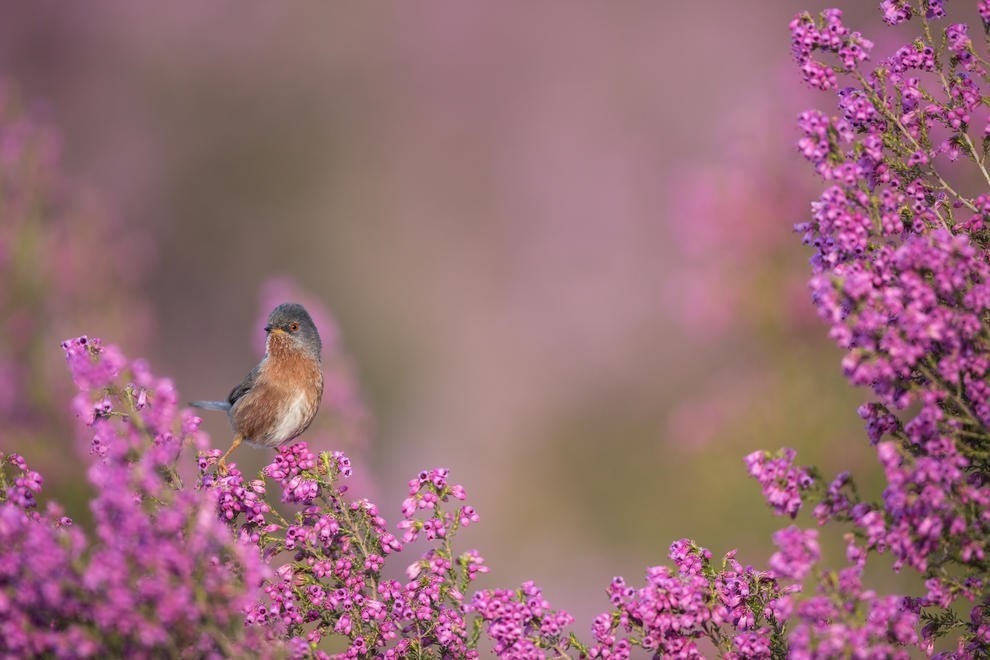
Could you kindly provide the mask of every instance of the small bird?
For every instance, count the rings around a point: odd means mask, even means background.
[[[265,447],[277,447],[304,433],[315,417],[321,401],[324,385],[321,356],[322,343],[312,318],[302,305],[284,302],[272,311],[264,329],[267,334],[265,356],[230,393],[226,401],[192,401],[189,405],[203,409],[226,411],[235,433],[232,445],[218,462],[220,474],[226,474],[226,459],[242,442]]]

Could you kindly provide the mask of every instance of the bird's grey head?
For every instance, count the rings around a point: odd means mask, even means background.
[[[284,303],[277,306],[270,314],[265,329],[271,340],[271,333],[275,332],[283,335],[296,347],[305,349],[318,358],[321,356],[322,344],[318,331],[310,315],[302,305],[295,303]]]

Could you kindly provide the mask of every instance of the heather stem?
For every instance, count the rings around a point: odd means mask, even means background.
[[[879,96],[868,83],[861,73],[857,72],[856,77],[862,88],[867,92],[874,107],[886,119],[895,125],[910,142],[913,148],[920,151],[922,147],[904,126],[898,117],[888,109]],[[929,173],[937,179],[941,187],[973,212],[978,212],[977,207],[968,199],[956,191],[933,167],[928,167]],[[948,230],[949,228],[943,224],[944,228]]]
[[[123,389],[121,393],[122,398],[127,406],[127,421],[133,425],[152,445],[155,441],[154,435],[146,425],[138,412],[137,406],[133,394],[132,388],[129,386]],[[160,464],[161,468],[166,474],[172,487],[177,490],[183,489],[183,483],[172,462]],[[181,453],[181,445],[179,450]]]
[[[925,36],[928,41],[937,52],[936,58],[938,75],[944,91],[947,96],[951,96],[951,87],[946,77],[942,63],[941,53],[941,49],[938,49],[930,28],[930,23],[926,16],[924,11],[920,11],[921,21]],[[975,147],[969,135],[968,130],[963,130],[959,133],[965,141],[971,156],[981,172],[986,182],[990,185],[990,174],[985,167],[983,161],[978,155]]]
[[[932,382],[940,386],[943,390],[949,394],[953,401],[970,419],[978,427],[985,428],[981,420],[967,403],[963,394],[954,392],[952,388],[942,379],[924,362],[918,362],[918,368],[920,372]]]
[[[360,532],[357,525],[350,515],[350,508],[344,500],[339,490],[332,483],[328,485],[331,489],[333,500],[339,503],[341,514],[347,524],[347,528],[352,538],[356,542],[362,553],[361,560],[366,560],[371,553],[368,550],[364,536]],[[378,585],[374,575],[369,575],[372,596],[376,596]]]

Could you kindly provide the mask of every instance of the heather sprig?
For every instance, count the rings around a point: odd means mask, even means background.
[[[802,494],[812,488],[816,483],[813,469],[808,467],[796,467],[792,465],[796,455],[796,450],[785,448],[773,456],[764,451],[757,451],[746,456],[745,461],[750,476],[756,478],[762,486],[764,497],[778,515],[788,514],[793,519],[802,507]]]
[[[516,590],[500,589],[487,590],[476,593],[468,609],[476,614],[474,639],[482,629],[494,643],[493,650],[500,658],[568,658],[567,650],[573,647],[583,654],[588,654],[588,649],[580,643],[574,634],[566,635],[566,628],[573,623],[573,617],[564,610],[554,610],[542,594],[542,590],[531,581],[527,581]]]
[[[894,657],[923,639],[930,652],[939,638],[954,633],[958,654],[977,655],[990,650],[983,614],[988,602],[985,551],[990,536],[988,464],[990,452],[990,266],[986,225],[989,195],[987,62],[974,45],[968,25],[950,22],[943,1],[881,2],[882,17],[888,24],[916,24],[918,36],[867,68],[873,45],[843,24],[841,11],[831,8],[816,18],[800,13],[791,24],[792,52],[807,83],[822,90],[836,90],[836,113],[810,110],[800,115],[798,149],[828,186],[812,207],[811,219],[796,227],[813,250],[811,296],[836,343],[846,352],[841,367],[852,385],[869,387],[876,399],[859,408],[887,482],[880,502],[861,501],[848,473],[806,494],[820,523],[851,522],[847,554],[853,565],[819,584],[819,594],[801,603],[789,639],[793,652],[826,654],[859,648]],[[928,593],[914,598],[882,597],[863,591],[858,579],[870,553],[892,553],[895,571],[907,566],[927,578]],[[968,600],[971,615],[967,621],[956,613]],[[978,3],[982,20],[987,18],[987,3]]]
[[[235,465],[224,477],[212,470],[219,453],[215,450],[200,454],[200,487],[218,492],[220,518],[235,529],[240,538],[254,542],[273,563],[274,576],[263,584],[265,596],[248,612],[247,625],[262,627],[268,639],[284,639],[300,654],[326,655],[319,645],[324,638],[345,638],[348,648],[342,657],[405,657],[409,654],[475,656],[481,621],[469,629],[467,618],[472,610],[463,596],[479,574],[489,571],[477,550],[455,553],[451,542],[459,528],[480,520],[471,505],[448,506],[465,498],[463,486],[449,482],[446,469],[426,470],[409,482],[409,496],[402,505],[403,519],[395,529],[404,533],[401,542],[391,530],[375,504],[366,499],[347,500],[344,481],[352,473],[349,459],[340,452],[311,453],[304,441],[280,448],[274,460],[255,481],[246,483]],[[422,535],[430,547],[405,568],[405,583],[385,577],[384,563]],[[290,521],[264,502],[268,479],[279,483],[283,502],[303,506]],[[277,563],[287,553],[291,560]]]
[[[799,601],[788,603],[790,627],[787,641],[789,657],[805,658],[820,657],[840,657],[854,652],[858,657],[911,658],[911,648],[918,648],[920,638],[917,630],[919,604],[901,596],[881,596],[863,587],[860,567],[852,566],[841,570],[824,572],[818,579],[815,593]]]
[[[726,658],[759,658],[782,657],[784,622],[775,606],[794,587],[782,587],[774,573],[742,565],[736,560],[734,551],[724,556],[720,569],[713,566],[711,552],[686,538],[671,544],[669,556],[675,567],[658,566],[647,569],[645,587],[633,588],[621,577],[615,577],[607,590],[614,608],[597,616],[593,624],[594,645],[584,651],[591,657],[629,658],[640,648],[654,657],[703,657],[699,640],[706,639]]]
[[[257,588],[267,571],[256,548],[236,541],[216,516],[217,501],[211,492],[184,489],[176,465],[188,445],[203,441],[196,418],[177,408],[174,389],[168,380],[154,377],[144,362],[130,362],[114,347],[104,347],[99,340],[82,337],[62,343],[68,365],[79,392],[72,405],[85,432],[90,435],[93,458],[88,475],[94,494],[90,504],[94,520],[92,533],[83,533],[50,502],[43,516],[34,511],[43,480],[16,453],[0,458],[0,575],[0,652],[13,655],[70,657],[148,655],[234,656],[252,648],[257,636],[243,626],[243,611],[255,601]]]

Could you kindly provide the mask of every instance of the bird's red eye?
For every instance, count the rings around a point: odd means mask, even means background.
[[[300,328],[299,323],[297,322],[292,322],[290,325],[290,330],[293,332],[297,332]]]

